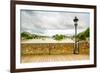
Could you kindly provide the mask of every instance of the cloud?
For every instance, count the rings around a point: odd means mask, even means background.
[[[90,18],[89,17],[89,13],[82,13],[68,12],[58,12],[54,11],[56,12],[52,11],[41,11],[27,10],[21,10],[21,32],[26,31],[33,33],[37,33],[44,34],[48,33],[45,31],[52,30],[67,30],[65,31],[69,30],[73,30],[74,28],[74,24],[73,20],[75,16],[77,16],[79,20],[78,23],[78,29],[82,30],[87,28],[88,26],[89,28],[90,21],[89,23]]]

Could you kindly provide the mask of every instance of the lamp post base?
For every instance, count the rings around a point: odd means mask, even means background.
[[[72,54],[79,54],[79,52],[75,52]]]

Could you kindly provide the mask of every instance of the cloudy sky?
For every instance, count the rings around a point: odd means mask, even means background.
[[[89,13],[84,13],[74,12],[60,11],[56,12],[58,11],[43,11],[37,10],[39,11],[29,10],[21,10],[21,32],[25,32],[23,31],[37,34],[46,35],[47,35],[51,36],[55,34],[61,34],[74,35],[74,24],[73,20],[76,15],[79,20],[78,23],[78,33],[83,31],[87,28],[89,27],[90,20],[89,16],[90,17]]]

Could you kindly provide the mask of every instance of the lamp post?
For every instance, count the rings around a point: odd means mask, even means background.
[[[80,53],[79,52],[79,48],[77,46],[77,40],[78,42],[77,37],[77,29],[78,23],[77,23],[79,19],[75,16],[74,20],[73,18],[75,29],[75,45],[73,53],[76,54]]]

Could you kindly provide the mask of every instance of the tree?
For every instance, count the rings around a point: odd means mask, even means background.
[[[84,33],[80,33],[77,37],[79,40],[86,40],[86,35],[85,37]]]
[[[33,38],[31,34],[27,32],[22,32],[21,35],[21,39],[32,39]]]
[[[84,32],[86,37],[89,37],[90,35],[90,31],[89,33],[90,29],[88,27],[85,32]]]
[[[82,32],[77,35],[77,39],[82,40],[86,40],[86,38],[89,38],[90,31],[88,27],[86,30]]]
[[[64,39],[64,37],[66,36],[57,34],[53,36],[54,39],[59,41],[63,39]]]

